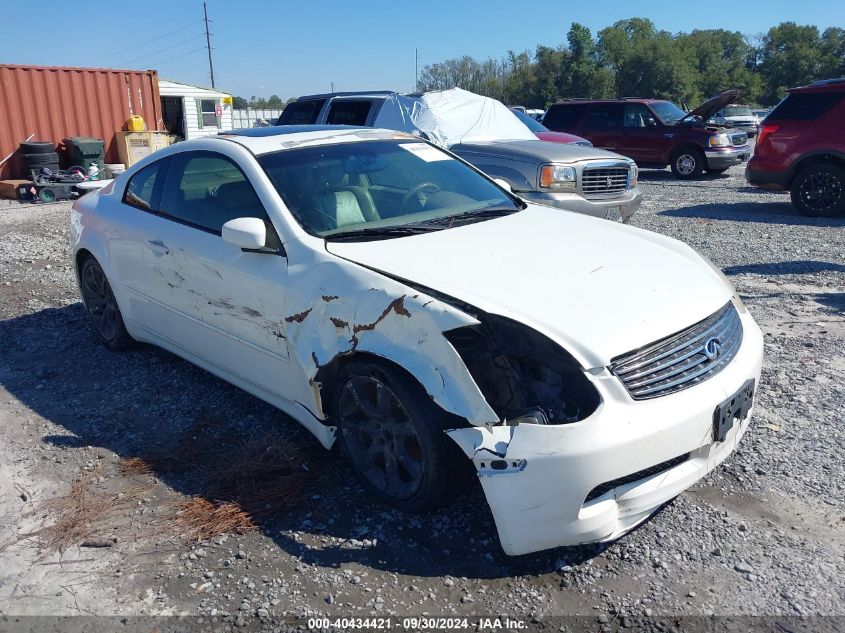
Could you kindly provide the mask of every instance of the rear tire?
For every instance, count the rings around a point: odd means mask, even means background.
[[[396,368],[386,364],[363,361],[351,361],[340,369],[334,383],[331,403],[340,449],[353,468],[362,485],[374,496],[385,503],[405,512],[425,512],[443,505],[463,489],[465,471],[460,468],[460,453],[444,432],[446,415],[431,399],[418,384]]]
[[[792,203],[801,214],[811,217],[828,217],[845,215],[845,170],[837,166],[829,164],[818,164],[804,168],[793,181],[790,190]]]
[[[688,180],[700,177],[705,167],[705,158],[702,152],[696,148],[692,147],[685,147],[674,151],[670,158],[670,166],[672,171],[676,178],[683,180]]]
[[[94,258],[89,256],[84,260],[80,269],[80,286],[83,302],[88,312],[95,332],[102,343],[111,350],[116,351],[123,350],[129,347],[133,340],[127,331],[111,287],[102,268]]]

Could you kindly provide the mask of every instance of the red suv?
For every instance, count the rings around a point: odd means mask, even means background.
[[[671,102],[652,99],[583,100],[579,99],[568,100],[551,105],[541,123],[551,130],[571,133],[586,137],[597,148],[610,150],[634,159],[640,167],[664,168],[668,164],[677,178],[684,179],[696,178],[705,170],[711,173],[722,173],[730,167],[748,160],[751,153],[747,135],[744,131],[707,124],[713,114],[738,98],[737,90],[728,90],[717,95],[687,114]]]
[[[770,189],[788,189],[795,207],[803,214],[811,216],[845,215],[845,89],[845,78],[818,81],[809,85],[788,90],[788,94],[763,121],[754,155],[746,169],[746,179],[750,184]]]

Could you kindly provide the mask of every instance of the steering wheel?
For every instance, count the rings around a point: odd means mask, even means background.
[[[436,193],[441,191],[441,189],[437,184],[430,182],[423,182],[410,189],[403,197],[400,204],[400,210],[404,210],[408,203],[416,196],[423,191],[427,191],[430,193]]]

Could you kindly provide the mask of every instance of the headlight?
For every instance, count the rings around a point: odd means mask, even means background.
[[[540,177],[540,186],[544,188],[563,189],[574,189],[576,186],[577,176],[575,168],[571,166],[551,165],[545,165],[541,168]]]
[[[636,163],[632,163],[630,170],[630,187],[635,187],[638,182],[638,167]]]
[[[708,141],[710,147],[723,147],[730,146],[730,140],[728,135],[723,133],[724,134],[718,134],[710,137]]]

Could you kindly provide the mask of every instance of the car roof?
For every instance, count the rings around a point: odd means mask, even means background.
[[[383,90],[378,90],[374,91],[364,91],[342,92],[335,92],[298,96],[296,100],[297,101],[316,99],[327,99],[337,97],[384,97],[397,94],[395,91]]]
[[[665,99],[661,99],[634,97],[622,97],[624,98],[612,99],[598,99],[576,98],[569,98],[561,100],[551,105],[570,104],[580,104],[603,103],[650,103],[666,101]]]
[[[213,138],[238,143],[257,155],[305,146],[360,141],[397,139],[420,140],[417,136],[393,130],[339,125],[282,125],[220,133]]]
[[[804,86],[801,86],[788,89],[788,92],[834,92],[845,91],[845,78],[833,78],[831,79],[819,80]]]

